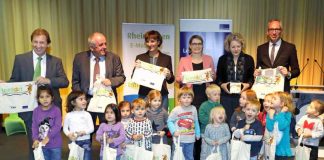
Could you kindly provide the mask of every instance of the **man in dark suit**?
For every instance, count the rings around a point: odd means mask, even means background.
[[[59,88],[64,88],[68,86],[69,82],[64,71],[61,59],[48,54],[46,51],[51,43],[51,40],[48,32],[44,29],[39,28],[39,29],[34,30],[31,36],[31,39],[33,50],[19,55],[16,55],[13,68],[11,77],[9,81],[13,82],[36,81],[36,84],[41,85],[48,85],[52,87],[54,98],[54,104],[60,107],[61,111],[62,101],[59,91]],[[33,142],[32,137],[32,130],[31,132],[32,124],[32,111],[27,112],[23,112],[18,115],[24,120],[27,130],[28,137],[29,143],[29,158],[30,160],[34,159],[32,147]],[[35,77],[34,72],[38,59],[36,58],[41,58],[40,62],[41,68],[40,72],[40,76]]]
[[[102,33],[96,32],[90,35],[88,39],[89,48],[90,50],[75,54],[73,65],[72,86],[72,90],[76,90],[83,91],[87,96],[88,102],[92,98],[93,94],[93,83],[97,76],[103,77],[102,84],[107,86],[111,86],[114,93],[117,99],[116,88],[122,85],[125,81],[125,77],[122,65],[119,57],[111,52],[106,51],[107,46],[106,37]],[[104,121],[104,113],[100,113],[90,112],[95,127],[96,117],[98,116],[100,123]],[[96,67],[98,68],[99,72],[96,71]]]
[[[295,77],[299,76],[300,72],[297,56],[297,52],[294,44],[289,43],[285,41],[281,38],[282,26],[280,20],[276,19],[273,19],[268,22],[268,28],[267,33],[269,41],[257,47],[257,60],[256,69],[254,73],[254,77],[260,75],[260,70],[257,68],[261,67],[261,69],[272,68],[278,68],[281,73],[285,76],[284,91],[290,93],[290,80]]]

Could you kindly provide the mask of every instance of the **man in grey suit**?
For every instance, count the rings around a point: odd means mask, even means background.
[[[106,37],[102,33],[94,32],[89,36],[88,40],[89,48],[90,50],[75,54],[73,65],[72,86],[72,90],[76,90],[83,91],[87,96],[88,102],[92,98],[93,94],[93,83],[96,79],[98,75],[103,78],[102,83],[107,86],[111,86],[114,93],[117,99],[116,88],[122,85],[125,81],[125,77],[122,65],[120,58],[116,55],[110,52],[106,51],[107,47]],[[104,113],[100,113],[90,112],[95,127],[96,117],[98,116],[100,123],[104,121]],[[96,68],[98,69],[96,72]]]
[[[11,77],[9,82],[14,82],[35,81],[39,85],[48,85],[52,87],[54,98],[54,104],[60,107],[61,111],[62,101],[59,91],[60,88],[64,88],[68,86],[69,82],[64,71],[61,59],[48,54],[46,51],[50,45],[51,41],[49,34],[45,29],[37,28],[31,35],[31,39],[33,50],[22,54],[16,55],[13,68]],[[30,160],[34,159],[32,147],[33,142],[32,137],[32,130],[31,132],[32,124],[32,111],[27,112],[23,112],[18,115],[24,120],[27,130],[29,145],[29,158]],[[40,72],[40,76],[34,77],[34,71],[38,62],[38,58],[40,58],[40,64],[41,68]]]

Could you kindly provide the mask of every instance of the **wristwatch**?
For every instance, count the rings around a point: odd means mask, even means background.
[[[291,79],[291,72],[288,72],[287,77],[289,79]]]

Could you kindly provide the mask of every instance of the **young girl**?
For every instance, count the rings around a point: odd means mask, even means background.
[[[53,94],[51,88],[48,86],[39,86],[37,92],[37,97],[39,105],[38,107],[34,109],[33,113],[32,122],[32,128],[33,148],[35,148],[39,145],[44,145],[43,150],[45,160],[61,160],[62,144],[62,138],[60,133],[62,121],[61,112],[59,108],[53,104]]]
[[[292,100],[291,96],[287,93],[283,92],[275,92],[272,97],[271,106],[270,110],[268,112],[266,119],[266,129],[275,137],[276,141],[276,151],[275,153],[276,159],[292,159],[292,153],[290,147],[290,137],[289,135],[290,131],[291,113],[294,109],[293,105],[291,100]]]
[[[150,120],[152,124],[153,132],[158,133],[161,135],[159,136],[153,136],[152,139],[152,143],[159,144],[160,142],[160,138],[163,137],[163,143],[166,144],[167,144],[167,140],[166,136],[164,136],[167,131],[168,131],[167,126],[168,113],[167,112],[162,106],[162,97],[160,92],[156,90],[151,90],[148,94],[147,96],[147,100],[149,107],[146,114],[148,119]]]
[[[266,117],[267,113],[269,110],[271,105],[272,97],[272,95],[274,94],[270,93],[268,94],[264,97],[263,106],[263,111],[258,114],[258,119],[261,123],[263,127],[263,131],[265,130],[266,122]]]
[[[215,148],[215,151],[211,150],[215,147],[219,147],[219,150],[221,154],[223,160],[228,160],[229,158],[229,151],[227,147],[227,142],[230,140],[231,136],[230,131],[228,125],[225,121],[226,117],[225,110],[222,106],[217,106],[211,110],[209,118],[210,122],[206,127],[202,143],[202,149],[200,157],[201,160],[205,160],[212,152],[216,152],[218,148]]]
[[[129,121],[131,118],[130,119],[131,111],[131,106],[130,102],[126,101],[122,101],[118,104],[118,108],[121,113],[121,122],[123,125],[124,129],[126,129],[128,125]]]
[[[152,127],[151,121],[149,119],[145,117],[146,109],[147,106],[145,101],[141,98],[137,98],[139,99],[135,99],[132,103],[132,113],[134,114],[134,118],[131,119],[126,130],[126,135],[131,141],[131,143],[140,146],[145,145],[145,149],[147,150],[151,150],[152,148],[152,141],[151,137],[153,132]]]
[[[67,113],[65,117],[64,122],[63,131],[65,134],[70,140],[71,141],[75,141],[75,143],[84,149],[84,160],[90,160],[91,158],[91,144],[90,135],[94,130],[94,128],[91,116],[89,112],[85,111],[85,109],[87,106],[87,102],[85,94],[81,91],[73,91],[68,95],[67,100],[67,107],[66,109]]]
[[[247,101],[257,99],[257,97],[255,91],[248,89],[250,90],[246,90],[241,93],[239,101],[239,107],[236,108],[235,111],[232,116],[230,121],[230,125],[231,131],[232,131],[236,130],[236,126],[239,120],[245,119],[245,115],[244,110]]]
[[[122,154],[122,148],[121,144],[125,141],[125,131],[121,122],[121,116],[120,112],[115,104],[108,104],[105,109],[105,123],[101,123],[96,133],[96,140],[101,143],[100,158],[100,160],[102,160],[104,146],[103,145],[103,139],[106,138],[106,141],[108,145],[109,143],[109,147],[117,149],[117,155],[116,159],[119,160]],[[106,137],[103,137],[104,133],[106,133]]]

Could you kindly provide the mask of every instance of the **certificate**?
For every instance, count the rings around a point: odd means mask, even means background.
[[[93,90],[93,99],[92,97],[88,106],[87,111],[93,112],[104,113],[105,109],[107,105],[112,103],[117,105],[116,100],[113,90],[110,86],[106,86],[102,84],[100,79],[95,82]]]
[[[162,85],[165,78],[166,78],[163,72],[165,68],[148,63],[141,61],[139,62],[141,63],[140,67],[136,67],[133,74],[132,79],[132,81],[140,85],[150,88],[160,91],[161,91]]]
[[[284,77],[277,68],[272,68],[274,69],[261,69],[261,74],[258,76],[257,76],[253,85],[252,88],[256,93],[258,98],[264,99],[265,95],[269,94],[267,93],[272,93],[278,91],[284,91]]]
[[[0,109],[0,113],[17,113],[22,112],[33,111],[36,106],[38,105],[36,97],[37,90],[37,86],[34,82],[30,81],[28,82],[22,82],[4,83],[0,83],[0,103],[1,101]]]
[[[182,74],[183,78],[182,83],[189,84],[197,84],[202,83],[211,82],[213,81],[212,74],[213,74],[211,68],[208,68],[208,69],[192,71],[186,71],[182,72]]]

